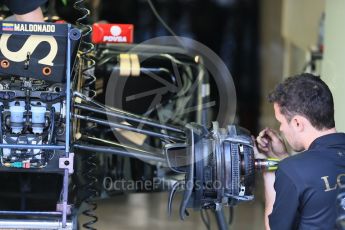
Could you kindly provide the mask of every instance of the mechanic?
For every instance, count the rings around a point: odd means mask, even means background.
[[[327,230],[335,229],[336,218],[337,214],[336,198],[340,188],[345,186],[345,134],[337,132],[335,126],[333,97],[328,87],[320,78],[310,74],[304,73],[287,79],[276,87],[274,91],[269,94],[269,101],[273,103],[275,116],[280,124],[280,131],[293,150],[300,153],[292,156],[288,155],[283,139],[279,135],[277,131],[267,128],[260,132],[256,139],[259,151],[269,157],[278,157],[282,160],[276,173],[268,172],[264,173],[265,198],[265,229],[279,230],[296,229],[304,230],[323,229]]]
[[[17,21],[36,22],[44,22],[44,19],[42,11],[40,7],[40,6],[44,4],[48,1],[46,0],[4,0],[3,2],[11,11],[14,14]]]

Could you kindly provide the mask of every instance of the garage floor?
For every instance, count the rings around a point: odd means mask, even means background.
[[[184,221],[180,221],[178,215],[180,197],[176,197],[174,204],[172,217],[168,217],[167,210],[167,205],[168,193],[155,193],[153,194],[131,194],[100,201],[96,212],[99,220],[95,227],[100,230],[153,230],[151,229],[158,230],[162,229],[167,230],[186,229],[205,230],[206,228],[201,219],[199,212],[190,211],[190,216]],[[240,206],[235,207],[234,220],[229,229],[232,230],[264,230],[263,217],[264,203],[262,197],[262,188],[257,188],[256,193],[257,193],[255,201],[239,205]],[[211,224],[211,229],[217,230],[215,218],[212,215]],[[83,224],[86,218],[81,216],[79,220]],[[228,216],[228,210],[226,210],[226,216]]]

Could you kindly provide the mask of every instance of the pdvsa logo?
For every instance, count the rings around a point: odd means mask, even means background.
[[[104,36],[103,42],[121,42],[126,43],[127,41],[127,37],[125,36],[121,36],[122,32],[122,30],[120,26],[115,25],[110,28],[110,34],[111,32],[112,36]]]
[[[134,31],[134,26],[131,24],[112,24],[94,23],[92,27],[93,30],[92,35],[92,42],[96,44],[109,43],[133,43]]]

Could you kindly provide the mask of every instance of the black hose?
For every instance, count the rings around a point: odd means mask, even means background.
[[[168,215],[171,216],[172,210],[172,204],[177,191],[178,191],[178,188],[183,184],[179,181],[177,181],[173,186],[169,194],[168,203],[168,208],[167,206],[168,211]]]
[[[2,123],[3,107],[1,104],[0,109],[0,144],[4,143],[3,142]],[[2,151],[4,150],[1,148],[0,149],[0,156],[2,159],[3,153]]]
[[[221,208],[219,209],[217,209],[213,212],[215,212],[215,216],[217,221],[218,229],[221,230],[228,230],[228,227],[226,219],[224,215],[223,209]]]
[[[229,222],[228,222],[230,226],[232,224],[234,215],[234,211],[233,206],[230,206],[229,209]]]
[[[50,135],[48,141],[49,146],[52,142],[54,138],[55,124],[55,109],[56,108],[52,107],[50,113],[51,113],[50,116],[50,123],[49,132],[48,132]]]
[[[3,131],[2,126],[2,119],[3,115],[2,117],[3,113],[3,107],[1,104],[0,109],[0,144],[4,143],[3,142],[3,136],[2,129]]]
[[[209,211],[205,209],[201,209],[200,212],[201,218],[207,230],[210,230],[211,228],[211,224],[210,217],[208,212]]]

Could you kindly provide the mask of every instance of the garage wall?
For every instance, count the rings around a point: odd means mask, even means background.
[[[311,47],[317,45],[319,30],[319,26],[320,20],[325,9],[325,0],[260,0],[261,30],[260,29],[261,50],[260,54],[261,68],[261,87],[262,85],[260,127],[261,128],[268,126],[273,127],[277,126],[273,113],[272,105],[267,102],[267,95],[277,83],[281,82],[285,77],[301,73],[307,61],[309,53]],[[319,70],[318,74],[321,74],[321,70]]]
[[[320,20],[325,9],[325,0],[283,0],[282,11],[282,30],[281,32],[284,39],[284,60],[283,75],[285,77],[301,73],[308,59],[309,59],[310,49],[317,46]]]
[[[335,116],[336,124],[338,131],[345,132],[345,105],[344,101],[345,97],[345,27],[344,23],[345,21],[345,0],[327,0],[326,3],[325,26],[325,46],[324,59],[322,65],[322,78],[326,81],[330,88],[333,94],[335,102]]]
[[[260,112],[261,116],[259,122],[260,130],[265,127],[276,127],[277,123],[274,117],[272,105],[267,100],[267,95],[274,87],[278,83],[282,81],[284,45],[281,33],[282,17],[282,4],[283,0],[262,0],[260,6],[260,35],[261,47],[260,45],[261,84],[262,90]]]

